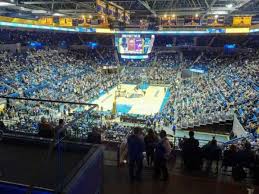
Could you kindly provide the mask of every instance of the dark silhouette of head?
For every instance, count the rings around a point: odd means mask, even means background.
[[[135,135],[139,135],[141,132],[141,128],[137,127],[136,126],[133,130],[133,134]]]
[[[59,125],[64,125],[64,119],[59,119]]]
[[[148,130],[148,135],[151,136],[155,135],[154,134],[154,131],[151,129]]]
[[[193,131],[189,131],[189,137],[192,138],[194,137],[194,132]]]
[[[164,138],[168,135],[167,134],[165,130],[161,130],[160,133],[160,138]]]

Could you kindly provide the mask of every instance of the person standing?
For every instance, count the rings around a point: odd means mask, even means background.
[[[144,140],[142,137],[140,128],[137,127],[133,129],[133,134],[129,136],[127,140],[128,150],[128,157],[129,173],[129,177],[131,182],[133,182],[135,180],[140,181],[142,177],[143,161],[144,155],[143,157],[144,148],[145,150]]]
[[[154,152],[155,146],[158,140],[158,139],[153,130],[151,129],[149,129],[148,133],[145,137],[144,139],[145,143],[146,156],[147,160],[147,164],[148,166],[152,166],[154,159]]]
[[[55,132],[55,138],[57,139],[59,139],[66,136],[64,135],[66,134],[64,126],[65,126],[65,122],[64,119],[59,119],[59,123],[57,127],[56,125],[54,132]]]
[[[167,159],[168,159],[171,152],[171,146],[169,141],[167,137],[166,131],[162,130],[161,129],[160,135],[159,133],[161,139],[159,141],[155,148],[154,167],[154,177],[155,179],[159,179],[162,173],[162,180],[167,181],[169,177],[167,166]]]
[[[193,170],[199,169],[201,164],[201,151],[199,147],[199,141],[194,138],[194,133],[195,132],[191,131],[189,133],[189,138],[184,141],[183,146],[183,150],[182,148],[183,154],[183,159],[185,168],[190,171]]]

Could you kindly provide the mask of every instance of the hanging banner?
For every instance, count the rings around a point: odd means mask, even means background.
[[[99,14],[106,14],[107,12],[107,3],[103,2],[105,1],[100,0],[96,0],[96,6],[98,15]]]
[[[124,20],[125,18],[125,23],[128,24],[129,24],[130,20],[130,12],[126,11],[125,10],[125,14],[124,18],[125,16]]]
[[[223,26],[224,24],[224,16],[217,16],[219,17],[212,16],[208,16],[207,19],[207,25],[212,26]]]
[[[72,18],[66,17],[62,18],[64,17],[60,18],[59,19],[59,24],[60,26],[71,27],[73,23],[72,22]]]
[[[170,17],[165,16],[167,17],[164,16],[160,18],[161,22],[161,25],[164,26],[170,26]]]
[[[108,7],[108,15],[111,19],[115,19],[116,17],[116,7],[114,7],[114,6],[109,4]]]
[[[193,17],[192,22],[193,27],[194,26],[198,26],[201,25],[201,21],[200,17]]]
[[[185,20],[184,16],[178,16],[176,22],[177,26],[184,26],[184,22]]]
[[[235,26],[246,27],[251,26],[252,18],[252,16],[234,16],[233,19],[233,26]]]
[[[192,16],[185,16],[184,19],[184,25],[191,26],[192,24]]]
[[[124,10],[119,9],[117,10],[118,14],[117,13],[118,17],[117,15],[118,22],[119,21],[123,22],[124,20]]]
[[[161,22],[161,25],[164,26],[176,26],[176,17],[172,16],[167,16],[165,17],[166,16],[160,18]]]
[[[40,25],[53,25],[53,18],[51,17],[43,17],[39,19],[37,23]]]
[[[170,20],[170,26],[176,26],[176,17],[171,17]]]
[[[140,30],[141,29],[147,29],[148,27],[148,23],[147,19],[141,19],[139,23]]]

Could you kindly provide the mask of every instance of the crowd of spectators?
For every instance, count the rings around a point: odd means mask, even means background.
[[[112,48],[113,41],[107,35],[103,41],[104,47],[80,49],[72,49],[60,50],[58,46],[65,36],[71,46],[77,44],[81,45],[86,41],[91,41],[93,38],[82,35],[65,34],[58,32],[51,32],[17,31],[1,29],[1,43],[20,43],[25,44],[30,41],[37,41],[45,44],[44,49],[28,49],[19,53],[14,53],[6,50],[0,51],[0,69],[1,73],[0,86],[0,94],[3,95],[38,98],[53,100],[62,100],[78,102],[90,102],[104,92],[122,82],[138,84],[143,81],[156,84],[166,84],[170,86],[170,98],[161,112],[155,115],[151,120],[173,123],[181,127],[185,125],[204,124],[223,119],[235,112],[243,125],[249,132],[255,133],[258,128],[259,105],[258,98],[258,54],[259,50],[253,50],[233,56],[227,56],[216,53],[206,52],[202,54],[198,52],[184,51],[180,57],[179,53],[161,52],[161,50],[151,54],[149,60],[141,61],[126,61],[116,58],[116,54]],[[203,74],[192,76],[188,78],[181,77],[182,71],[198,64],[209,70]],[[119,62],[122,66],[118,74],[113,73],[105,74],[101,71],[103,66],[116,66]],[[165,42],[165,38],[159,36],[154,45],[158,46]],[[184,37],[170,38],[176,43],[184,41]],[[221,38],[209,37],[207,42],[214,42]],[[196,37],[189,37],[186,42],[193,41]]]

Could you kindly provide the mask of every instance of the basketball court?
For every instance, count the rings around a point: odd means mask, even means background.
[[[158,86],[151,86],[149,85],[141,89],[136,87],[138,85],[130,84],[121,84],[102,95],[96,100],[91,102],[99,105],[99,110],[106,111],[111,111],[113,107],[113,103],[116,101],[116,108],[118,113],[125,114],[132,114],[149,115],[153,115],[159,112],[162,107],[166,102],[169,98],[170,94],[166,87]],[[116,99],[115,98],[116,95]]]

